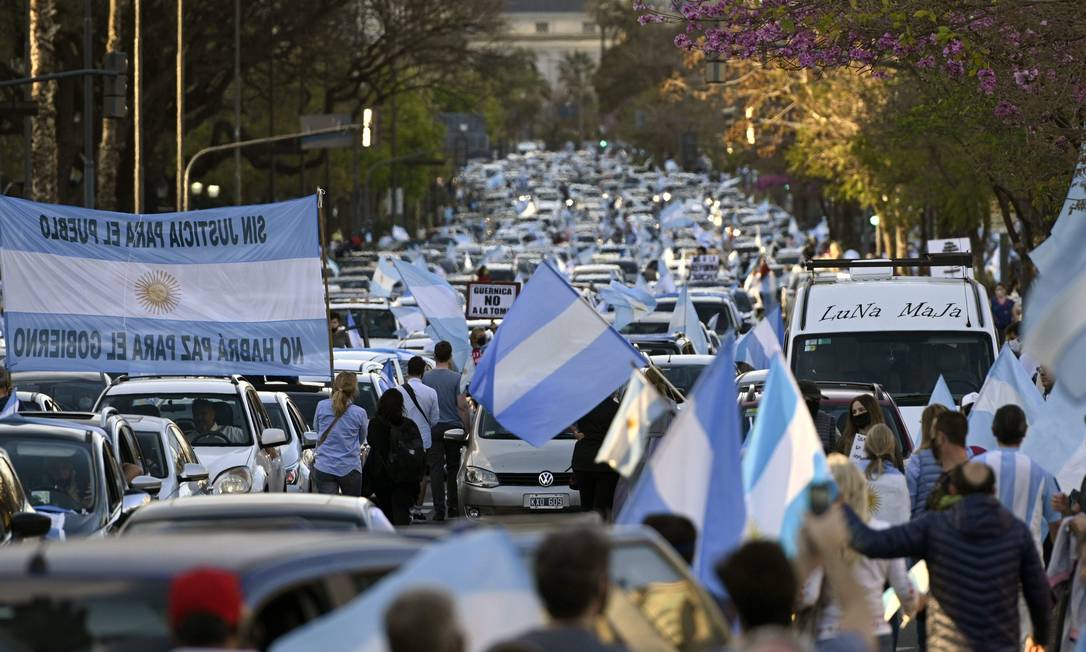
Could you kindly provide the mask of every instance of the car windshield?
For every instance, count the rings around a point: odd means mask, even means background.
[[[907,331],[810,335],[795,338],[790,364],[796,377],[814,380],[862,382],[878,383],[893,396],[899,406],[922,406],[926,404],[938,379],[942,374],[956,401],[966,394],[979,391],[992,363],[992,344],[988,336],[983,333]]]
[[[88,411],[92,410],[99,396],[106,387],[105,379],[48,377],[38,376],[25,376],[20,374],[13,377],[13,384],[18,390],[45,394],[52,397],[59,405],[62,410],[69,411]]]
[[[0,639],[16,644],[13,649],[39,650],[60,649],[79,651],[102,650],[169,650],[171,639],[167,611],[168,585],[159,579],[141,578],[137,581],[92,579],[84,580],[59,580],[46,577],[35,577],[30,579],[4,578],[5,591],[0,592]]]
[[[479,428],[478,436],[483,439],[494,440],[513,440],[518,438],[503,426],[488,412],[484,412],[482,416],[480,430]],[[567,429],[558,435],[555,439],[574,439],[573,432]]]
[[[370,338],[391,339],[397,338],[397,327],[394,314],[389,309],[374,307],[370,308],[353,308],[349,310],[359,330],[360,335],[364,335]]]
[[[835,401],[831,403],[823,400],[818,411],[828,414],[835,419],[839,432],[844,432],[846,415],[850,401]],[[897,419],[896,413],[892,406],[887,404],[880,405],[882,410],[884,421],[893,431],[898,443],[899,451],[901,450],[906,437],[904,433],[903,426]],[[742,436],[745,440],[751,429],[757,415],[758,405],[751,405],[741,410],[741,424],[743,432]]]
[[[45,507],[85,515],[93,512],[96,505],[99,488],[90,444],[81,441],[46,438],[15,438],[0,439],[0,445],[8,452],[15,470],[23,485],[29,501],[35,507]]]
[[[706,367],[705,365],[664,365],[658,365],[658,366],[670,383],[680,390],[684,396],[689,396],[694,384]]]
[[[753,311],[753,306],[750,297],[746,292],[740,291],[735,291],[732,295],[737,308],[740,312],[745,313]]]
[[[122,414],[141,414],[172,419],[176,423],[192,446],[250,446],[253,440],[241,401],[236,394],[171,393],[167,394],[127,394],[107,395],[104,399],[104,405],[118,408]]]
[[[366,411],[367,415],[371,419],[375,417],[377,401],[379,397],[375,385],[367,378],[359,378],[358,389],[353,402]]]
[[[633,322],[620,329],[620,333],[627,335],[639,335],[668,334],[670,331],[669,326],[669,322],[657,321],[643,321],[641,322]]]
[[[135,434],[143,454],[143,460],[145,468],[145,472],[157,478],[167,478],[169,469],[165,455],[162,439],[158,431],[142,430],[135,430]]]

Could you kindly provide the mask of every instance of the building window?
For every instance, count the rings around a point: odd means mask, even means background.
[[[591,34],[596,33],[596,24],[593,22],[582,22],[582,32],[586,34]]]
[[[535,33],[549,33],[549,22],[536,22],[535,25]]]

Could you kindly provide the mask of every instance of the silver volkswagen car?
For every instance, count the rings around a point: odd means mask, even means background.
[[[478,410],[468,436],[457,480],[461,514],[471,518],[483,516],[532,512],[574,511],[580,509],[579,491],[570,488],[572,455],[575,439],[571,432],[564,432],[542,446],[537,448],[518,438],[503,427],[486,411]]]

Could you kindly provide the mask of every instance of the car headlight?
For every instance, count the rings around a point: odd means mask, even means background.
[[[245,467],[234,467],[224,471],[217,476],[213,483],[213,493],[218,494],[229,494],[248,493],[252,487],[252,477],[250,471]]]
[[[468,466],[465,472],[465,482],[470,485],[486,488],[490,488],[497,487],[499,484],[497,476],[494,472],[480,467]]]

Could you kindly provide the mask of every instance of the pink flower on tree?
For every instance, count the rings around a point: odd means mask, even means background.
[[[1014,104],[1006,100],[1001,100],[994,109],[995,116],[1003,120],[1007,120],[1016,116],[1019,114],[1019,108]]]
[[[978,84],[981,91],[990,96],[995,92],[997,82],[995,72],[989,68],[984,68],[977,71]]]

